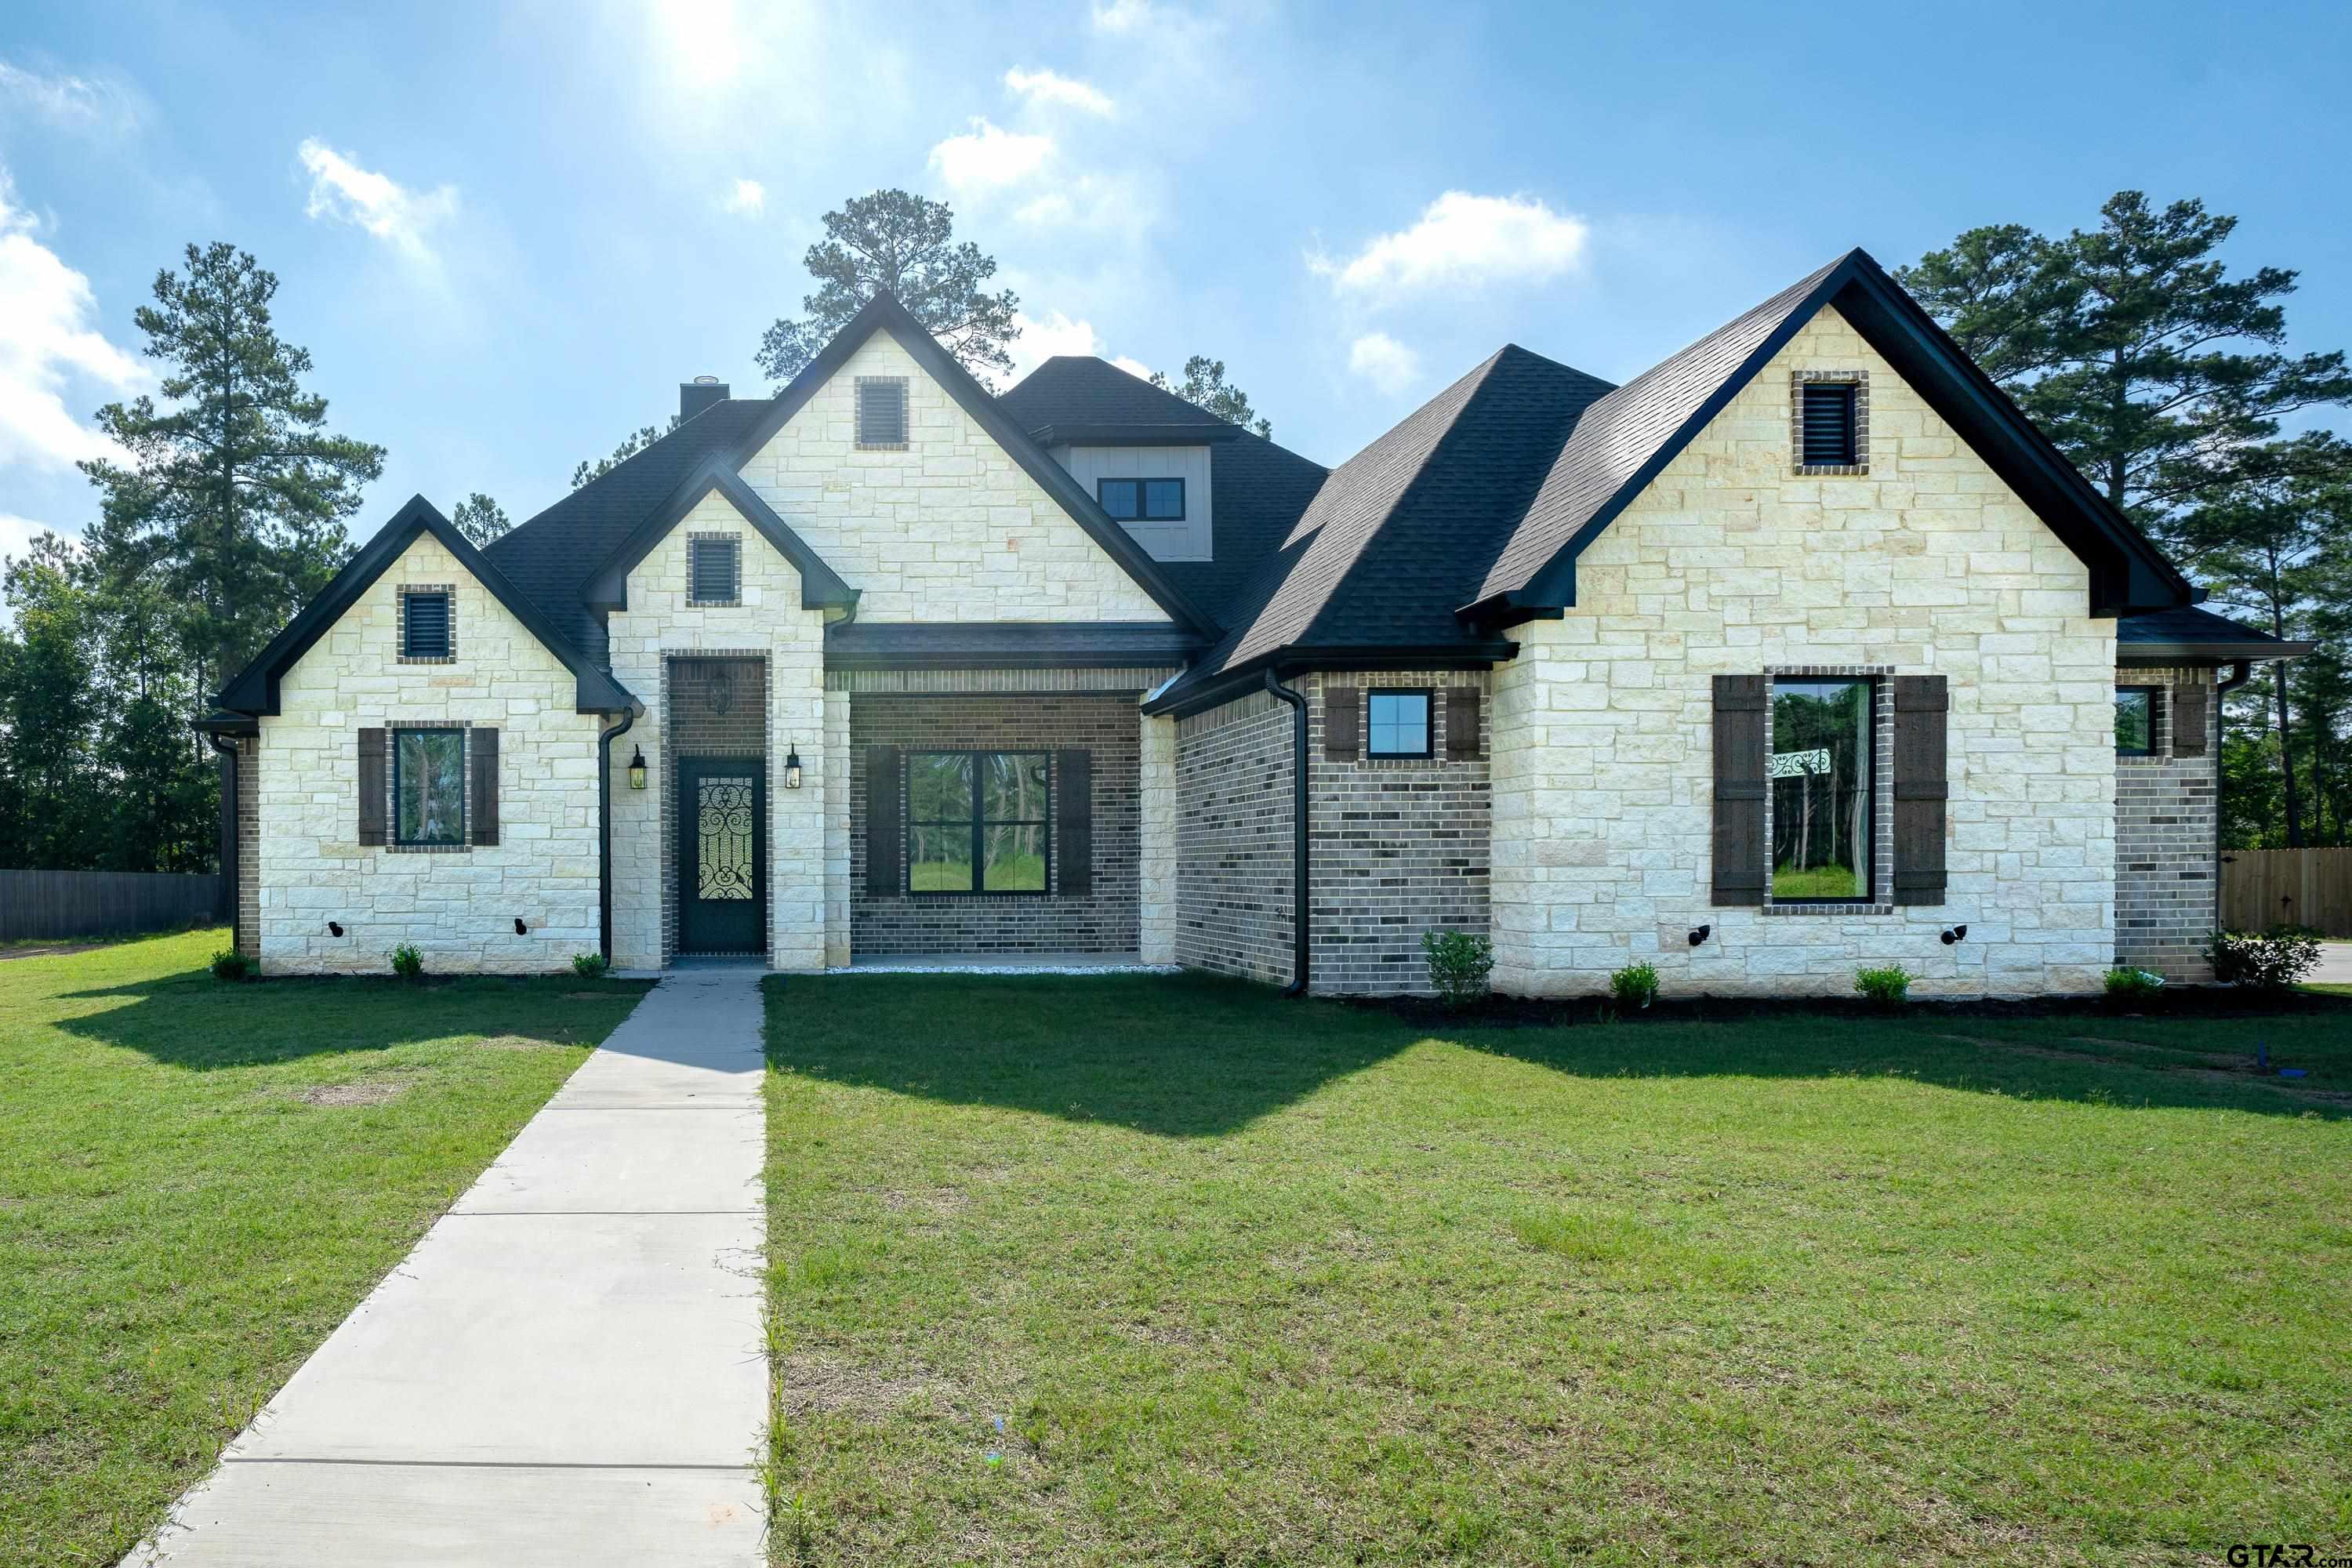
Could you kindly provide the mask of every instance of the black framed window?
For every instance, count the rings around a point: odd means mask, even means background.
[[[392,732],[393,843],[403,846],[456,846],[467,843],[465,731],[453,728],[394,729]]]
[[[1185,480],[1181,478],[1113,478],[1097,479],[1097,500],[1110,517],[1118,521],[1181,521],[1186,516]]]
[[[1368,757],[1429,758],[1432,754],[1432,691],[1427,689],[1373,689],[1368,698]]]
[[[1775,678],[1771,689],[1771,753],[1767,759],[1772,832],[1771,897],[1778,902],[1871,901],[1873,860],[1874,681],[1866,678]]]
[[[1810,382],[1801,385],[1801,464],[1808,467],[1839,467],[1857,464],[1856,412],[1857,384],[1844,382]]]
[[[450,657],[451,606],[449,595],[445,592],[412,592],[402,595],[403,622],[403,656],[411,658],[446,658]]]
[[[732,537],[689,538],[689,603],[703,605],[724,605],[736,603],[740,596],[740,541]]]
[[[908,443],[908,381],[902,377],[862,376],[856,379],[856,444],[861,447],[903,448]]]
[[[914,894],[1044,894],[1046,890],[1050,830],[1050,753],[1040,752],[916,752],[909,753],[907,794],[908,892]]]
[[[2158,689],[2150,686],[2117,686],[2115,692],[2115,743],[2118,755],[2150,756],[2156,752]]]

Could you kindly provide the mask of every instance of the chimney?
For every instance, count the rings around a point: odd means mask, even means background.
[[[730,395],[730,387],[712,375],[697,375],[692,381],[679,384],[679,412],[681,420],[688,420],[718,403],[727,400]]]

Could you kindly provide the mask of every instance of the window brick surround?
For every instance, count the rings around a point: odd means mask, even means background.
[[[1867,370],[1799,370],[1791,371],[1790,394],[1791,441],[1790,457],[1792,472],[1798,476],[1866,476],[1870,473],[1869,419],[1869,384]],[[1803,389],[1807,384],[1852,384],[1854,388],[1854,463],[1840,465],[1810,465],[1803,462]]]
[[[454,584],[404,584],[397,588],[394,650],[395,663],[408,665],[447,665],[455,663],[458,649],[457,628],[457,595]],[[413,657],[406,654],[408,599],[415,595],[436,595],[446,597],[447,620],[447,655],[440,657]]]
[[[394,717],[386,720],[386,757],[383,770],[386,805],[384,842],[381,848],[386,853],[415,855],[468,854],[473,850],[472,789],[474,750],[470,738],[470,721],[409,720]],[[400,731],[456,730],[466,733],[461,741],[461,788],[465,793],[465,834],[457,844],[403,844],[397,841],[397,768],[395,755]],[[447,663],[451,660],[418,659],[410,663]]]
[[[730,531],[694,531],[688,532],[686,558],[687,583],[685,591],[687,603],[694,608],[740,607],[743,577],[740,533]],[[734,595],[725,598],[707,599],[695,597],[694,565],[694,544],[699,542],[717,542],[730,544],[735,551]]]
[[[1870,901],[1775,901],[1771,892],[1771,858],[1776,841],[1772,816],[1773,791],[1766,789],[1764,834],[1766,869],[1763,913],[1768,916],[1821,916],[1893,915],[1893,667],[1878,665],[1774,666],[1765,670],[1769,679],[1872,679],[1873,770],[1871,898]],[[1772,705],[1769,686],[1764,718],[1766,757],[1773,755]]]

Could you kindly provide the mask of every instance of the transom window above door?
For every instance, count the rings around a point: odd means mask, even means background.
[[[1097,500],[1113,520],[1124,522],[1149,521],[1181,521],[1186,518],[1185,479],[1180,478],[1104,478],[1097,480]]]
[[[1050,752],[912,752],[908,757],[907,795],[908,891],[914,894],[1044,894],[1047,889],[1050,811]]]

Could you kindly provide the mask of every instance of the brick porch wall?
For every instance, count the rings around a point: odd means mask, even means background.
[[[1175,960],[1186,966],[1285,984],[1291,979],[1293,930],[1292,710],[1263,691],[1177,721],[1176,790],[1177,821]]]
[[[2146,968],[2174,981],[2209,982],[2212,973],[2203,952],[2216,921],[2218,792],[2221,704],[2213,670],[2190,668],[2119,669],[2117,684],[2160,686],[2153,755],[2116,757],[2116,963]],[[2191,684],[2207,689],[2206,753],[2202,758],[2176,756],[2173,690]]]

